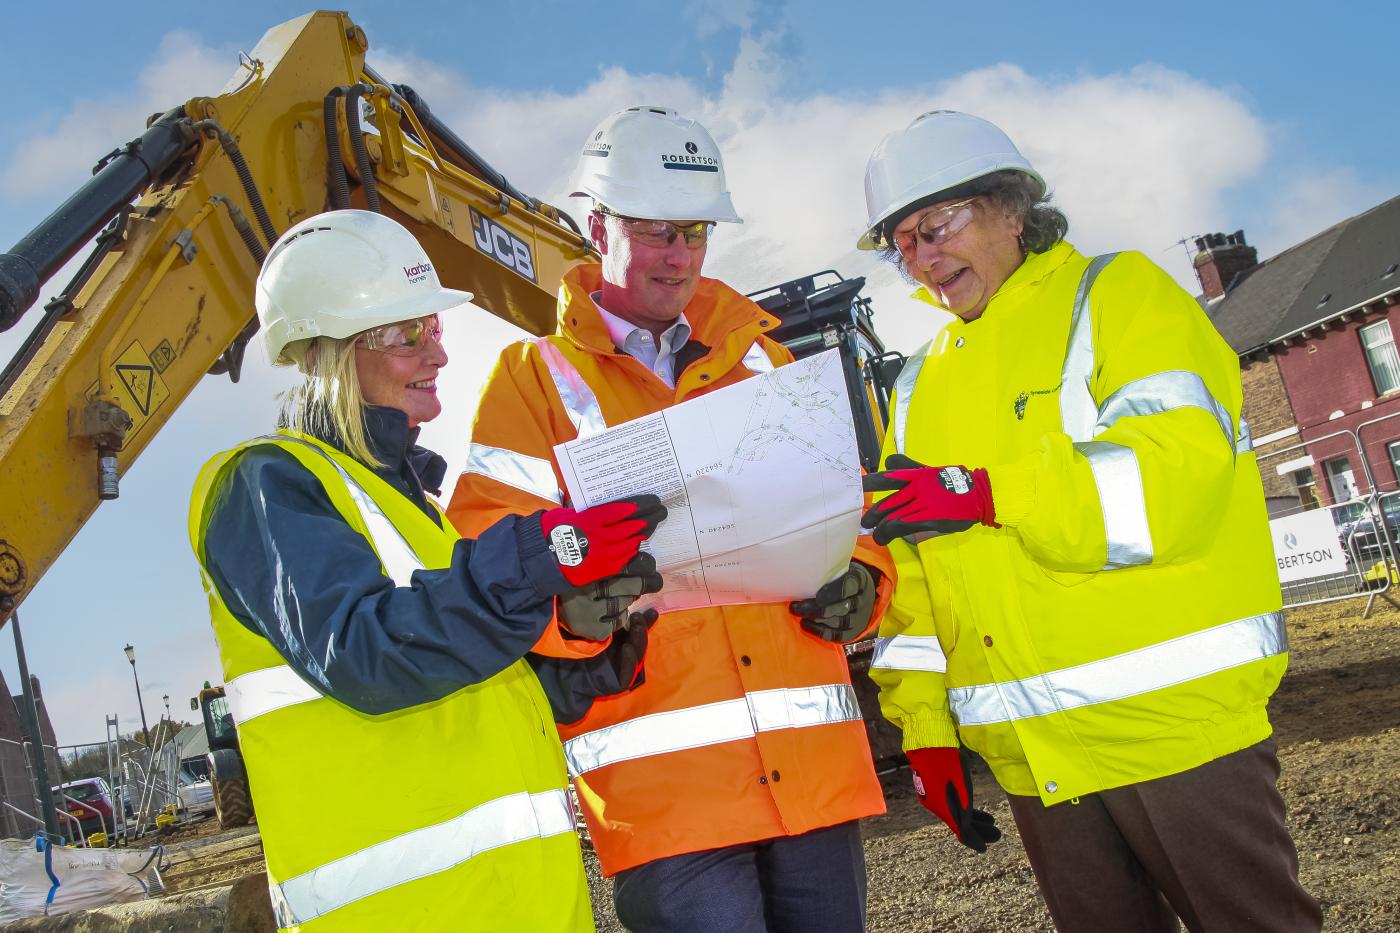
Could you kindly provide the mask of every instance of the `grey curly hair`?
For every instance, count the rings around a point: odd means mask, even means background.
[[[899,267],[906,279],[914,283],[903,257],[893,245],[893,229],[909,215],[929,205],[979,196],[987,198],[999,211],[1022,220],[1023,228],[1020,240],[1023,251],[1030,253],[1044,252],[1060,242],[1068,232],[1069,222],[1064,213],[1050,203],[1052,197],[1034,178],[1019,171],[999,171],[915,202],[882,223],[879,229],[880,257]]]

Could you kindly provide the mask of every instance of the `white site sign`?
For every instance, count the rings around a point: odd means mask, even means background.
[[[1347,571],[1346,557],[1330,510],[1317,509],[1290,516],[1271,520],[1270,525],[1280,581],[1285,583]]]
[[[663,591],[638,603],[664,611],[711,605],[776,602],[805,598],[846,569],[854,547],[862,505],[861,477],[850,404],[837,350],[830,350],[591,436],[554,447],[573,507],[582,508],[625,496],[652,492],[660,497],[670,513],[646,546],[663,574]]]

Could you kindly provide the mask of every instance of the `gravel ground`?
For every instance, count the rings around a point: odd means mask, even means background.
[[[1400,757],[1400,610],[1380,600],[1370,620],[1361,619],[1362,601],[1352,600],[1288,612],[1292,665],[1270,707],[1284,771],[1279,785],[1289,808],[1289,822],[1299,850],[1302,882],[1323,904],[1326,929],[1351,933],[1392,933],[1400,928]],[[869,929],[874,933],[1052,931],[1004,798],[984,768],[974,774],[979,806],[990,810],[1008,835],[981,857],[962,847],[918,805],[905,769],[885,777],[888,813],[863,822],[869,882]],[[590,853],[588,867],[599,933],[622,931],[612,909],[610,882],[604,882]]]

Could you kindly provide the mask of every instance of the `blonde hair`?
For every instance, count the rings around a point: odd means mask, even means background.
[[[288,346],[283,353],[294,361],[305,377],[302,383],[283,394],[279,426],[321,438],[335,437],[345,452],[373,469],[384,467],[383,462],[372,452],[367,436],[363,410],[365,403],[358,376],[354,337],[342,339],[322,336]]]

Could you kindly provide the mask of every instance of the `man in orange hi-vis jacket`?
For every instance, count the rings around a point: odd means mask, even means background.
[[[847,573],[800,602],[699,608],[660,615],[633,613],[627,631],[611,634],[629,599],[655,584],[649,568],[633,568],[578,599],[561,598],[554,626],[536,648],[535,667],[554,704],[567,758],[605,875],[615,876],[616,912],[631,931],[864,930],[865,870],[857,820],[885,809],[842,646],[874,629],[889,597],[891,566],[886,551],[862,537]],[[571,269],[561,287],[558,333],[513,345],[502,354],[480,402],[467,463],[447,512],[462,533],[469,536],[505,515],[531,512],[564,498],[553,447],[792,362],[786,347],[763,335],[780,322],[734,289],[700,275],[709,235],[716,222],[741,222],[729,200],[719,148],[702,125],[660,107],[623,110],[604,121],[583,147],[574,188],[594,201],[588,229],[603,262]]]

